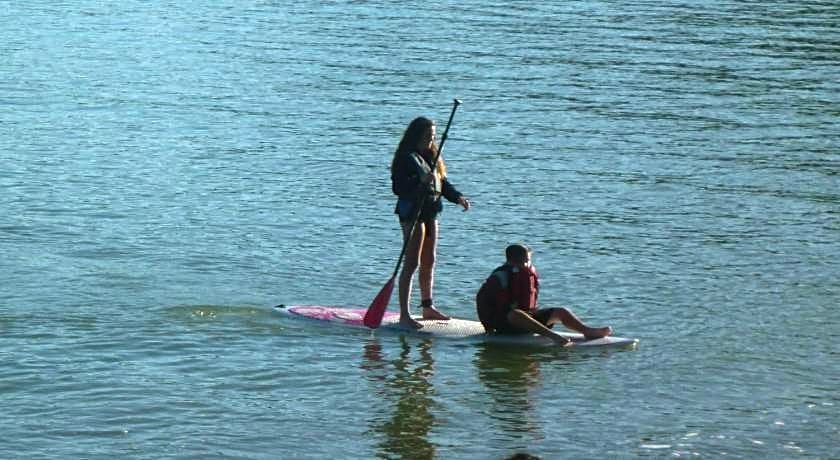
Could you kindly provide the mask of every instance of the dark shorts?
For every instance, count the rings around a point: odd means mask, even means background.
[[[435,200],[429,199],[425,199],[418,221],[427,222],[436,220],[438,215],[442,209],[442,203],[440,199]],[[413,200],[403,199],[399,199],[396,206],[395,212],[399,217],[400,222],[411,222],[415,215],[417,202]]]
[[[496,329],[497,333],[506,334],[520,334],[527,333],[527,331],[523,331],[508,323],[506,315],[502,315],[499,321],[498,321]],[[530,315],[540,323],[549,328],[553,327],[549,323],[552,311],[552,309],[539,309]]]
[[[480,320],[486,328],[494,329],[496,333],[507,334],[523,334],[528,332],[519,329],[510,324],[507,319],[507,313],[511,310],[507,309],[503,310],[501,309],[494,311],[495,309],[486,305],[477,304],[477,309]],[[531,316],[540,323],[549,328],[552,328],[553,324],[549,324],[553,308],[537,309]]]

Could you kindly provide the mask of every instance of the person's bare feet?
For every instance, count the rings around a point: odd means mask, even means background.
[[[451,319],[449,316],[445,315],[439,311],[433,306],[432,306],[422,308],[423,313],[422,315],[423,319],[430,320],[447,320]]]
[[[424,326],[409,315],[401,315],[399,322],[400,327],[411,330],[421,329]]]
[[[607,326],[608,327],[594,328],[590,328],[584,333],[585,339],[590,340],[597,339],[609,336],[613,332],[611,327]]]

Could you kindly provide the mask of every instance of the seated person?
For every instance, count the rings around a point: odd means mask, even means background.
[[[613,334],[610,327],[591,328],[585,324],[566,308],[550,308],[538,309],[536,305],[539,291],[539,282],[537,273],[531,262],[531,249],[522,244],[516,244],[506,247],[506,264],[495,269],[479,289],[476,299],[476,307],[479,318],[487,333],[511,334],[535,333],[549,338],[561,345],[568,346],[572,344],[571,340],[560,335],[553,333],[550,329],[555,323],[560,322],[567,328],[583,334],[587,340],[600,338]]]

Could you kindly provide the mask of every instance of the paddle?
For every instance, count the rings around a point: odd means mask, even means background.
[[[392,275],[373,300],[365,314],[363,321],[364,325],[370,328],[378,328],[380,325],[387,307],[390,300],[396,278],[407,248],[408,243],[412,240],[415,228],[425,201],[425,196],[418,204],[417,209],[413,218],[410,231],[402,246],[400,254]],[[434,171],[439,157],[443,149],[444,144],[447,138],[449,129],[456,110],[461,103],[460,99],[454,99],[454,104],[451,112],[437,152],[431,163],[431,170]]]

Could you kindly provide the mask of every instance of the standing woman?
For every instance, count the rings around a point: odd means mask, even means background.
[[[432,301],[438,224],[437,216],[443,209],[441,197],[462,206],[466,212],[470,207],[470,202],[447,180],[444,159],[439,156],[433,172],[432,163],[439,150],[435,142],[436,127],[433,121],[424,117],[418,117],[409,124],[395,152],[391,167],[392,190],[398,197],[395,213],[399,216],[403,232],[404,242],[411,236],[411,240],[406,247],[404,263],[399,280],[400,325],[404,327],[419,328],[423,326],[410,316],[409,306],[413,276],[419,265],[422,314],[423,319],[451,319],[436,309]],[[413,219],[417,216],[418,206],[422,206],[413,235],[410,236]]]

